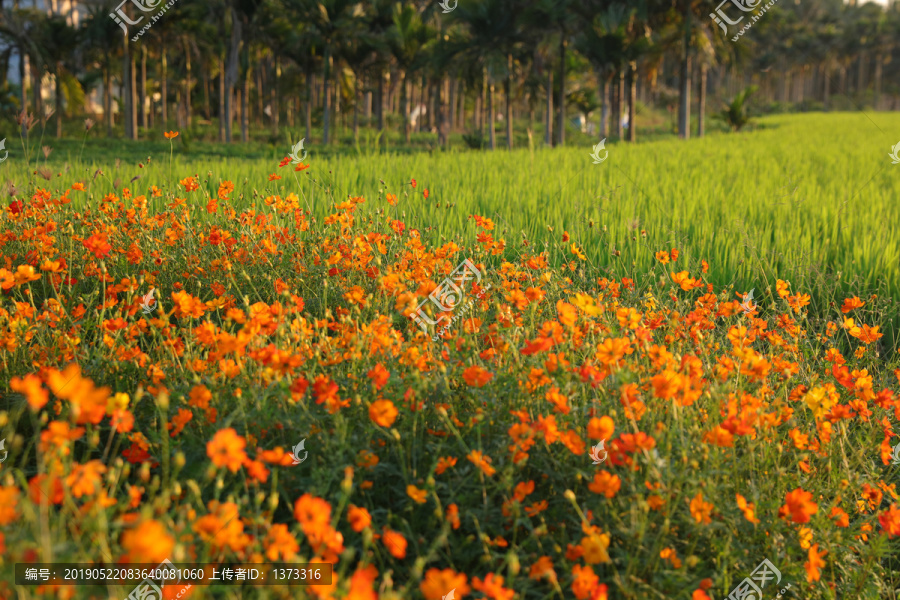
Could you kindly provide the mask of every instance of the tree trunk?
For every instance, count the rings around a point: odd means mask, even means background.
[[[62,100],[63,100],[61,75],[62,69],[62,62],[58,61],[55,66],[55,87],[56,137],[61,139],[62,135]]]
[[[191,89],[192,85],[191,76],[191,66],[190,45],[187,37],[184,38],[185,58],[185,64],[186,74],[184,86],[184,109],[185,127],[190,130],[192,123],[192,112]]]
[[[329,135],[330,120],[329,107],[329,86],[331,71],[331,57],[330,48],[327,43],[324,48],[323,65],[323,99],[324,103],[323,116],[323,127],[324,131],[323,143],[327,146],[330,140]]]
[[[448,131],[453,131],[456,123],[456,109],[457,105],[456,100],[456,95],[458,84],[458,79],[453,78],[449,81],[448,88],[447,108],[448,114]]]
[[[507,75],[505,83],[506,107],[506,133],[508,150],[513,149],[513,123],[512,100],[512,77],[513,61],[512,54],[508,52],[507,59]]]
[[[488,101],[489,130],[490,150],[494,151],[496,147],[495,132],[495,120],[496,120],[494,104],[494,94],[495,90],[493,82],[489,84]]]
[[[164,44],[161,51],[161,118],[163,131],[164,130],[168,129],[168,97],[167,74],[167,50]]]
[[[830,71],[831,73],[830,65],[827,64],[823,66],[824,72],[824,78],[823,105],[824,111],[827,112],[830,110],[830,93],[831,95],[830,86],[831,81],[830,78]]]
[[[274,61],[273,80],[270,89],[270,104],[272,124],[272,131],[273,137],[277,137],[279,133],[280,107],[278,97],[278,92],[280,88],[281,70],[280,59],[276,54]]]
[[[552,146],[553,141],[552,137],[553,121],[553,75],[552,68],[547,67],[547,84],[545,124],[545,145]]]
[[[248,62],[248,66],[243,79],[241,94],[241,120],[240,124],[241,134],[241,142],[246,144],[249,140],[249,97],[250,83],[252,75],[252,70]]]
[[[466,90],[465,81],[459,81],[459,86],[457,95],[456,122],[457,123],[456,127],[458,131],[465,129],[466,114],[465,109]]]
[[[410,117],[408,107],[408,92],[407,87],[409,83],[407,79],[405,71],[400,71],[400,101],[401,105],[400,109],[402,116],[404,135],[404,139],[407,144],[410,142]]]
[[[565,63],[567,40],[565,29],[561,31],[560,43],[559,82],[560,91],[559,89],[558,110],[559,117],[558,126],[558,140],[559,146],[563,146],[565,142],[565,120],[566,116],[565,95]]]
[[[204,102],[204,117],[207,121],[211,120],[210,90],[209,66],[208,62],[202,70],[201,68],[203,80]]]
[[[146,45],[141,45],[141,69],[140,94],[138,100],[140,108],[139,113],[140,118],[139,121],[140,126],[146,128],[148,127],[148,123],[146,111],[147,84],[146,69],[146,60],[147,52]]]
[[[305,138],[308,144],[312,142],[311,133],[311,117],[313,97],[314,76],[311,65],[306,70],[306,86],[305,121]]]
[[[883,64],[884,60],[881,54],[876,54],[875,60],[874,83],[874,99],[873,97],[874,108],[876,111],[880,110],[881,106],[882,83],[883,71]]]
[[[686,139],[690,138],[690,114],[691,102],[690,98],[691,84],[691,70],[690,41],[691,21],[690,0],[685,0],[684,17],[684,24],[685,26],[682,53],[683,51],[680,73],[680,92],[678,133],[680,138]]]
[[[111,62],[107,53],[107,60],[106,60],[103,72],[104,86],[104,110],[107,129],[107,137],[113,137],[113,132],[114,120],[112,110],[111,77],[110,70]],[[23,99],[24,97],[24,86],[23,88]]]
[[[861,52],[859,56],[858,62],[857,83],[857,93],[862,95],[865,89],[864,80],[865,82],[865,75],[866,57],[865,52]]]
[[[615,116],[616,120],[616,135],[619,140],[624,139],[623,125],[622,120],[622,112],[625,105],[625,73],[624,69],[620,69],[616,90],[617,94],[616,103],[616,112]]]
[[[354,95],[353,118],[353,138],[355,143],[358,143],[359,137],[359,115],[360,101],[359,79],[357,78],[354,84]]]
[[[479,132],[480,136],[483,138],[484,133],[483,122],[483,114],[482,93],[477,93],[475,97],[473,118],[475,130]]]
[[[226,127],[225,123],[227,118],[226,100],[225,69],[225,53],[223,49],[220,55],[219,60],[219,114],[218,114],[220,142],[224,143],[226,140]]]
[[[26,71],[25,67],[26,59],[26,55],[21,45],[18,49],[19,60],[18,69],[19,79],[21,87],[20,89],[21,111],[27,112]],[[104,83],[104,110],[107,117],[108,128],[108,136],[111,137],[111,127],[109,124],[109,100],[110,96],[109,91],[109,54],[107,53],[103,69]],[[22,139],[27,139],[27,127],[23,120],[21,127],[21,134]]]
[[[262,128],[264,123],[264,98],[266,65],[269,61],[258,60],[257,63],[258,67],[256,71],[257,104],[257,111],[255,120],[255,124],[258,128]]]
[[[38,119],[43,119],[44,113],[41,91],[42,91],[42,74],[39,67],[32,63],[30,65],[32,72],[32,92],[34,113]],[[123,65],[123,69],[127,69]]]
[[[610,105],[611,100],[610,95],[610,85],[611,75],[602,75],[598,74],[598,78],[602,79],[602,85],[600,93],[600,96],[602,103],[600,125],[600,135],[601,139],[606,139],[608,136],[609,127]]]
[[[237,84],[239,76],[239,52],[241,44],[242,32],[242,23],[236,8],[232,5],[231,12],[232,30],[228,49],[228,53],[225,76],[226,84],[226,143],[231,143],[232,139],[232,130],[234,114],[234,101],[235,85]]]
[[[385,125],[384,113],[385,93],[385,73],[380,71],[378,75],[377,92],[377,99],[376,97],[377,105],[377,126],[379,132],[383,132]]]
[[[628,138],[629,142],[636,142],[636,99],[637,77],[636,63],[632,62],[630,66],[629,81],[629,115]]]
[[[703,138],[705,133],[705,115],[707,94],[708,67],[705,63],[700,65],[700,85],[698,103],[698,137]]]
[[[124,34],[122,68],[124,92],[122,97],[122,101],[124,112],[124,119],[125,137],[128,139],[133,139],[132,122],[133,103],[130,101],[132,94],[131,84],[132,80],[129,70],[131,65],[131,60],[129,52],[129,42],[127,33]],[[39,115],[43,118],[43,113]]]

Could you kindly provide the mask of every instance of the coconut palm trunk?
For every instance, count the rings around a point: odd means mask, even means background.
[[[506,127],[507,147],[510,151],[513,147],[513,122],[512,99],[512,78],[513,62],[512,53],[507,53],[507,75],[505,83],[506,109]]]

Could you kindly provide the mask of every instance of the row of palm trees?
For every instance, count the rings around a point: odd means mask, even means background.
[[[302,121],[308,141],[313,137],[313,116],[321,126],[323,145],[335,142],[335,127],[351,117],[354,139],[363,124],[383,132],[395,114],[407,143],[412,134],[411,104],[429,109],[414,126],[434,132],[440,145],[456,130],[485,135],[488,148],[497,147],[495,123],[503,119],[507,148],[514,145],[514,120],[528,114],[529,134],[539,116],[546,144],[564,145],[568,116],[599,112],[598,134],[635,141],[637,113],[646,105],[677,109],[677,132],[682,137],[693,135],[692,116],[697,114],[697,133],[703,136],[708,90],[720,99],[758,82],[763,101],[828,110],[840,96],[840,108],[897,109],[900,103],[900,7],[827,0],[804,2],[780,0],[736,41],[731,41],[753,17],[741,7],[763,5],[759,0],[555,0],[462,0],[448,13],[438,1],[347,0],[181,0],[135,42],[130,40],[158,9],[143,13],[130,3],[122,7],[132,20],[144,19],[125,34],[110,16],[116,5],[90,5],[76,28],[70,15],[47,14],[33,8],[3,8],[0,12],[0,32],[9,53],[28,58],[20,61],[19,81],[52,81],[56,134],[62,137],[64,115],[77,116],[86,94],[101,87],[107,136],[116,136],[116,111],[128,138],[137,139],[142,128],[177,126],[190,128],[200,112],[206,121],[218,120],[220,141],[232,142],[235,120],[243,142],[249,141],[251,120],[277,134],[284,119]],[[13,100],[19,108],[46,115],[38,85],[21,86]],[[720,25],[712,16],[724,13],[737,25]]]

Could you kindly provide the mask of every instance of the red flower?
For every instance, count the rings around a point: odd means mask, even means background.
[[[288,157],[284,157],[279,164],[279,167],[283,167],[290,163],[292,158]]]
[[[412,187],[415,188],[417,184],[415,179],[412,179],[411,182]]]
[[[427,200],[429,196],[429,190],[426,188],[423,193],[424,198]]]
[[[14,214],[20,214],[24,208],[24,203],[21,199],[17,201],[14,201],[9,204],[10,211]]]

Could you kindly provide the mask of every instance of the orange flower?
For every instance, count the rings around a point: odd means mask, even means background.
[[[459,529],[460,525],[459,513],[459,509],[457,504],[454,503],[449,505],[446,511],[446,518],[451,524],[454,530]]]
[[[593,417],[588,423],[587,429],[588,437],[595,440],[601,439],[606,440],[610,439],[616,429],[613,420],[608,416],[604,416],[599,418]]]
[[[377,569],[372,565],[360,568],[355,571],[350,580],[350,589],[348,594],[343,600],[377,600],[378,596],[373,589],[373,584],[378,575]]]
[[[358,533],[370,526],[371,522],[371,516],[366,508],[356,506],[351,504],[348,511],[348,520],[353,530]]]
[[[845,528],[849,526],[849,515],[839,507],[835,506],[832,510],[829,516],[835,521],[835,526]]]
[[[467,455],[467,459],[481,469],[484,474],[488,476],[494,475],[496,471],[490,464],[491,460],[489,456],[485,456],[482,452],[473,450]]]
[[[4,486],[0,488],[0,526],[5,526],[15,521],[18,517],[17,508],[20,492],[18,488],[14,486]]]
[[[744,513],[745,519],[752,523],[757,524],[760,522],[755,516],[755,503],[748,503],[744,497],[739,494],[735,494],[738,508]]]
[[[607,471],[600,471],[594,475],[593,481],[588,485],[588,489],[594,493],[604,495],[609,499],[613,498],[617,494],[621,487],[621,480],[619,476],[612,474]]]
[[[100,460],[91,460],[86,465],[75,464],[71,473],[67,476],[65,481],[73,496],[77,498],[87,495],[91,495],[102,490],[103,488],[102,474],[106,472],[107,468]]]
[[[176,138],[179,134],[179,132],[171,131],[167,132],[163,132],[166,139],[172,139]]]
[[[572,583],[571,588],[575,596],[578,600],[586,600],[589,596],[598,586],[599,580],[591,567],[589,566],[582,567],[576,564],[572,569],[572,573],[574,578]]]
[[[47,390],[42,387],[41,378],[33,374],[28,374],[23,378],[13,377],[10,382],[11,389],[25,395],[28,404],[32,412],[37,412],[48,402],[49,396]]]
[[[467,576],[462,573],[458,573],[451,569],[440,570],[436,568],[431,568],[425,574],[424,580],[420,584],[420,589],[426,600],[441,600],[451,590],[455,590],[455,595],[460,598],[469,594],[471,590],[467,583]]]
[[[690,512],[697,523],[707,524],[711,523],[710,515],[714,507],[713,504],[704,501],[701,491],[690,501]]]
[[[127,554],[120,562],[149,563],[157,564],[170,557],[175,544],[175,538],[169,534],[160,522],[153,520],[145,520],[133,529],[127,530],[122,534],[121,545]]]
[[[481,388],[494,378],[492,374],[481,367],[476,365],[467,368],[463,373],[463,378],[469,386]]]
[[[807,573],[807,581],[811,583],[820,579],[820,569],[825,566],[825,562],[823,558],[828,552],[818,552],[819,544],[816,544],[808,549],[808,561],[804,563],[804,567]]]
[[[660,251],[655,254],[655,258],[664,265],[670,261],[670,254],[666,251]]]
[[[681,561],[677,556],[676,550],[667,547],[660,551],[660,558],[669,561],[674,569],[679,569],[682,565]]]
[[[846,314],[855,309],[863,307],[866,303],[859,298],[855,296],[853,298],[849,298],[845,299],[841,308],[841,311]]]
[[[239,436],[233,428],[226,428],[217,432],[213,438],[207,445],[207,454],[210,458],[215,466],[220,467],[226,467],[233,472],[237,472],[243,463],[248,458],[244,450],[246,443],[243,437]]]
[[[275,524],[270,528],[264,543],[266,549],[265,556],[272,562],[281,560],[288,561],[294,558],[299,550],[299,545],[294,537],[289,531],[287,525],[283,524]]]
[[[373,383],[377,390],[381,390],[386,384],[390,376],[390,374],[380,362],[374,367],[368,371],[367,375]]]
[[[76,416],[76,423],[81,424],[87,423],[98,424],[106,414],[109,396],[111,390],[107,387],[97,388],[90,379],[82,377],[80,367],[73,362],[61,373],[55,369],[51,369],[47,378],[48,386],[58,398],[69,400],[73,406],[73,411]]]
[[[793,522],[800,524],[804,524],[810,522],[810,517],[818,511],[818,505],[812,501],[812,494],[803,490],[799,487],[786,495],[786,504],[779,510],[779,516],[785,516],[789,514]]]
[[[437,475],[443,474],[447,469],[456,465],[457,461],[456,457],[440,457],[435,471]]]
[[[390,427],[396,420],[398,412],[393,403],[389,400],[376,400],[369,408],[369,417],[373,422],[382,427]]]
[[[413,485],[407,485],[406,490],[407,495],[414,501],[419,504],[423,504],[426,502],[427,492],[426,490],[422,490]]]
[[[504,578],[493,573],[489,573],[483,581],[477,577],[473,578],[472,588],[481,591],[485,596],[494,600],[512,600],[515,595],[515,591],[502,586]]]
[[[530,567],[529,574],[529,579],[538,580],[545,578],[552,583],[557,581],[557,575],[553,567],[553,563],[549,556],[542,556]]]
[[[896,504],[892,504],[890,508],[884,511],[878,518],[879,522],[889,538],[896,536],[900,536],[900,512]]]
[[[607,551],[610,543],[610,535],[607,533],[594,532],[589,535],[583,537],[579,545],[582,551],[582,556],[587,564],[594,564],[611,562]]]
[[[295,518],[300,524],[302,529],[308,536],[322,532],[330,528],[331,512],[331,505],[326,501],[306,493],[296,500],[294,507],[294,514]]]
[[[392,556],[400,561],[406,557],[407,541],[403,535],[397,532],[391,530],[386,527],[383,529],[382,542]]]

